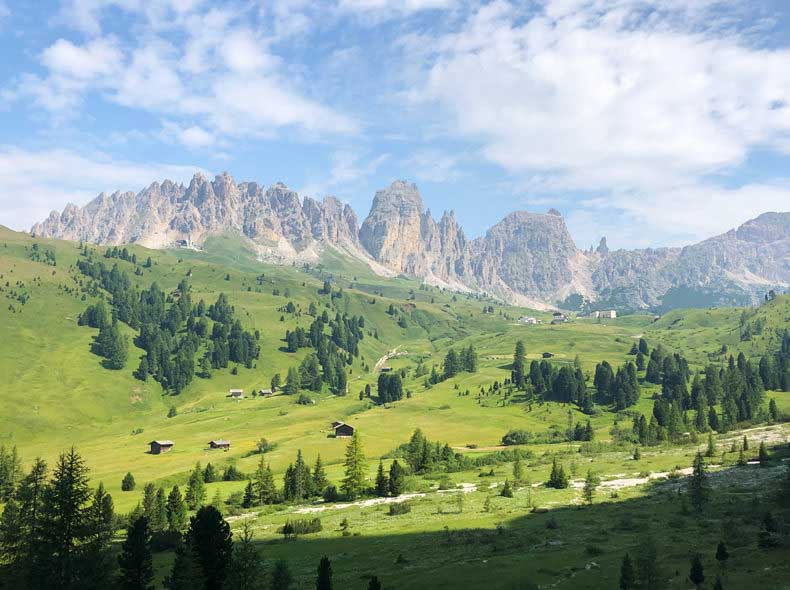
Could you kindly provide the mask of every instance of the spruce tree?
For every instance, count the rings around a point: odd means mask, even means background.
[[[243,508],[249,508],[255,505],[256,501],[256,497],[252,481],[248,481],[243,494],[242,505]]]
[[[200,464],[198,462],[190,475],[188,482],[187,491],[185,495],[185,500],[188,506],[192,510],[196,510],[205,503],[206,495],[205,485],[203,480],[203,476]]]
[[[345,476],[341,485],[341,489],[344,495],[351,500],[355,499],[363,492],[366,467],[366,463],[361,441],[357,430],[356,429],[346,450],[346,456],[344,464],[345,468]]]
[[[512,367],[511,378],[514,385],[519,389],[523,389],[525,384],[526,372],[526,360],[525,347],[523,341],[519,340],[515,345],[514,360]]]
[[[121,491],[133,491],[135,488],[135,481],[133,475],[129,472],[127,472],[122,481],[121,486]]]
[[[201,590],[206,587],[206,583],[196,550],[191,545],[184,541],[179,544],[175,551],[175,557],[170,575],[165,578],[164,585],[168,590]]]
[[[767,466],[769,462],[769,454],[766,446],[764,441],[761,441],[759,446],[758,455],[758,459],[761,467]]]
[[[383,590],[381,583],[378,578],[377,576],[372,576],[369,581],[367,588],[367,590]]]
[[[172,488],[168,496],[166,509],[167,515],[168,531],[181,533],[187,526],[187,506],[177,485]]]
[[[257,498],[258,504],[270,504],[274,502],[276,498],[276,489],[273,474],[269,466],[265,464],[264,458],[261,456],[256,471],[253,477],[253,483]]]
[[[405,471],[396,458],[390,466],[389,475],[389,494],[392,496],[397,497],[405,491]]]
[[[715,457],[716,453],[716,447],[714,438],[713,433],[709,433],[708,438],[706,451],[705,456],[710,458]]]
[[[695,554],[691,560],[691,564],[689,576],[689,580],[699,589],[703,583],[705,579],[703,566],[700,558],[699,554]]]
[[[321,495],[328,485],[328,482],[325,470],[322,463],[320,454],[318,454],[316,460],[312,473],[312,488],[315,494]]]
[[[385,497],[389,495],[389,483],[388,478],[384,470],[383,462],[380,460],[378,468],[375,485],[376,493],[379,497]]]
[[[697,512],[701,512],[709,500],[710,490],[708,482],[708,476],[706,472],[706,468],[702,454],[698,452],[693,463],[693,470],[692,475],[689,481],[689,492],[692,504]]]
[[[512,472],[514,481],[516,484],[520,483],[523,479],[523,468],[521,460],[520,452],[516,449],[513,465]]]
[[[619,585],[620,590],[634,590],[636,587],[636,576],[633,564],[629,554],[626,552],[621,563]]]
[[[591,506],[593,502],[593,498],[595,491],[600,483],[600,479],[589,469],[584,483],[583,494],[586,502]]]
[[[47,587],[70,590],[76,586],[79,567],[79,547],[84,543],[88,529],[86,506],[92,495],[88,482],[88,471],[82,458],[73,447],[66,453],[61,454],[56,464],[50,485],[45,488],[43,496],[41,529],[43,546],[47,553],[47,558],[39,564],[43,569]]]
[[[230,527],[219,512],[212,506],[203,506],[197,511],[196,515],[190,518],[190,524],[185,537],[187,545],[192,548],[197,558],[203,576],[205,580],[205,590],[221,590],[228,575],[231,562],[233,545]]]
[[[151,539],[151,532],[146,518],[142,516],[133,521],[127,531],[127,535],[121,547],[121,553],[118,560],[120,570],[118,583],[121,590],[153,590],[153,576],[154,576],[150,543]]]
[[[325,556],[323,556],[320,561],[316,581],[316,590],[332,590],[332,572],[330,560]]]
[[[724,542],[723,541],[718,543],[715,557],[718,562],[723,566],[729,558],[729,552]]]
[[[242,525],[241,535],[238,541],[234,543],[231,571],[228,583],[226,587],[235,590],[263,590],[263,561],[253,542],[253,536],[250,522],[245,520]]]
[[[293,586],[293,578],[288,565],[285,560],[280,559],[275,563],[271,578],[270,590],[292,590]]]

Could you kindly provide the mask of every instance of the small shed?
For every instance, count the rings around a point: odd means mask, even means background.
[[[392,367],[388,366],[382,366],[380,370],[382,372],[390,372],[393,370]]]
[[[270,396],[273,394],[273,390],[271,389],[262,389],[259,391],[259,395],[262,396]]]
[[[170,440],[154,440],[149,443],[150,449],[150,454],[156,455],[164,453],[171,451],[174,445],[174,442]]]
[[[215,440],[211,440],[208,444],[211,449],[216,449],[229,450],[231,446],[230,440],[220,439]]]
[[[343,422],[336,421],[332,423],[336,438],[337,437],[349,437],[353,436],[355,429],[354,427]]]
[[[243,389],[230,389],[229,392],[229,397],[230,397],[234,399],[243,399],[244,397],[243,393]]]

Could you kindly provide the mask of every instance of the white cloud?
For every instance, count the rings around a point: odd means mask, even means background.
[[[339,112],[309,95],[300,85],[300,80],[271,49],[272,39],[247,24],[247,12],[228,9],[202,8],[202,1],[170,0],[139,4],[131,0],[104,2],[89,0],[71,0],[75,25],[87,31],[100,32],[104,10],[110,5],[130,13],[129,18],[143,18],[146,34],[133,37],[140,40],[124,46],[114,37],[95,37],[81,44],[61,39],[42,52],[40,61],[47,73],[43,75],[22,75],[11,91],[4,92],[4,97],[12,99],[32,98],[34,103],[61,119],[77,115],[84,96],[95,94],[116,104],[162,117],[164,127],[172,123],[184,130],[179,140],[192,147],[208,145],[208,137],[271,137],[284,130],[312,138],[326,134],[354,134],[361,127],[354,118]]]
[[[0,219],[10,227],[19,230],[28,229],[33,223],[44,219],[53,208],[61,209],[69,202],[84,204],[102,191],[129,190],[138,191],[155,180],[168,178],[174,181],[187,182],[195,172],[201,171],[199,167],[151,162],[141,163],[115,159],[105,154],[84,154],[62,149],[34,151],[8,146],[0,146]]]
[[[376,172],[384,162],[389,159],[389,154],[381,154],[373,158],[366,159],[354,150],[344,149],[333,152],[330,158],[331,164],[328,176],[320,181],[309,182],[299,190],[300,194],[319,198],[326,195],[331,191],[339,189],[347,189],[352,185],[367,178]]]
[[[457,155],[452,155],[441,151],[432,149],[424,149],[418,151],[408,158],[404,163],[404,168],[409,171],[409,174],[420,180],[437,183],[447,182],[456,180],[460,177],[461,171],[459,168],[459,164],[461,157]]]
[[[543,189],[557,192],[576,190],[603,192],[612,196],[605,203],[627,215],[640,216],[628,207],[632,199],[654,201],[671,212],[689,215],[689,227],[672,226],[681,233],[698,236],[726,229],[734,217],[717,214],[727,205],[747,196],[764,205],[777,205],[786,194],[754,186],[731,192],[703,180],[710,174],[735,169],[758,147],[786,153],[790,139],[790,49],[764,49],[752,47],[736,32],[710,17],[708,9],[723,2],[707,0],[697,3],[649,0],[546,0],[535,14],[527,15],[508,2],[498,0],[478,9],[460,30],[435,40],[407,38],[403,43],[429,60],[421,85],[411,96],[419,103],[434,103],[449,116],[447,128],[479,143],[483,154],[518,178],[539,177]],[[673,233],[659,227],[658,240]]]

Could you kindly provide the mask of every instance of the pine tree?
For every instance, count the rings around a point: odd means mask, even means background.
[[[293,577],[286,561],[281,559],[276,562],[275,563],[271,578],[270,590],[291,590],[293,586]]]
[[[316,581],[316,590],[332,590],[332,572],[330,560],[325,556],[320,559]]]
[[[513,491],[509,481],[507,478],[500,492],[500,496],[503,497],[508,498],[512,498],[513,496]]]
[[[177,485],[172,488],[168,496],[167,503],[167,514],[168,530],[172,532],[181,532],[187,527],[187,506]]]
[[[593,502],[593,498],[595,491],[600,483],[600,479],[591,471],[593,470],[588,470],[584,485],[583,491],[583,495],[586,502],[591,506]]]
[[[358,431],[355,430],[351,440],[346,450],[345,469],[345,475],[341,487],[342,492],[347,498],[352,500],[357,498],[363,491],[366,463],[362,446]]]
[[[175,552],[175,557],[170,575],[165,578],[164,585],[168,590],[195,590],[205,588],[206,583],[196,550],[186,542],[181,542]]]
[[[312,473],[312,488],[315,494],[321,495],[328,485],[328,481],[326,475],[325,470],[322,463],[320,454],[318,454],[316,460]]]
[[[512,472],[514,481],[516,484],[520,483],[523,479],[523,468],[521,460],[520,452],[516,449],[513,465]]]
[[[715,557],[719,563],[719,564],[724,565],[729,558],[729,552],[724,542],[723,541],[718,543]]]
[[[389,495],[396,497],[402,494],[405,490],[405,471],[396,458],[390,466],[389,475]]]
[[[221,590],[228,574],[231,562],[233,544],[230,528],[218,510],[211,506],[203,506],[197,512],[195,516],[191,517],[189,527],[185,536],[186,543],[195,553],[203,576],[205,580],[205,590]]]
[[[710,458],[716,456],[716,447],[713,435],[713,433],[709,433],[708,438],[706,451],[705,456]]]
[[[250,522],[245,520],[242,525],[241,537],[234,545],[230,578],[226,587],[236,590],[263,590],[263,561],[253,542],[253,535]]]
[[[121,490],[125,492],[126,491],[133,491],[135,488],[135,481],[133,475],[129,472],[127,472],[122,481],[121,486]]]
[[[188,506],[192,510],[196,510],[205,503],[206,495],[205,485],[203,480],[203,476],[200,463],[197,463],[189,478],[188,482],[187,491],[185,495],[185,500]]]
[[[759,462],[761,467],[767,466],[769,462],[769,454],[766,446],[764,441],[761,441],[759,446],[758,457]]]
[[[621,563],[619,585],[620,590],[634,590],[636,587],[636,576],[633,564],[629,554],[626,552]]]
[[[549,480],[546,485],[556,489],[566,489],[569,485],[569,480],[567,475],[565,474],[563,466],[557,463],[556,456],[553,460],[552,468]]]
[[[66,453],[61,454],[55,467],[51,484],[44,489],[41,527],[43,544],[48,554],[46,561],[40,564],[43,568],[48,587],[68,590],[75,587],[79,566],[79,545],[84,542],[88,528],[86,506],[92,496],[88,483],[88,471],[82,458],[73,447]]]
[[[286,383],[283,392],[287,395],[296,395],[299,393],[300,385],[300,378],[298,370],[294,367],[290,367],[287,372]]]
[[[691,564],[689,576],[689,580],[699,589],[705,579],[703,567],[699,554],[695,554],[691,560]]]
[[[0,521],[0,587],[8,588],[23,587],[23,582],[26,578],[23,571],[25,555],[24,550],[24,536],[22,520],[19,505],[12,496],[5,504]]]
[[[511,378],[513,383],[518,388],[522,390],[525,384],[526,370],[526,360],[525,347],[523,341],[519,340],[515,345],[514,360],[512,367]]]
[[[248,481],[244,491],[242,503],[242,508],[249,508],[255,505],[256,501],[256,496],[252,482],[253,481]]]
[[[9,499],[9,503],[15,499],[19,507],[20,524],[22,533],[21,544],[15,552],[14,559],[13,572],[19,581],[19,586],[31,588],[42,587],[45,583],[43,579],[45,569],[42,564],[49,560],[44,549],[44,499],[47,486],[47,466],[43,460],[37,459],[27,476],[22,478],[14,498]]]
[[[382,585],[377,576],[372,576],[369,581],[367,588],[367,590],[383,590]]]
[[[641,453],[639,447],[637,447],[639,446],[635,447],[633,454],[633,458],[635,461],[639,461],[641,458]]]
[[[702,512],[709,499],[710,492],[706,468],[702,454],[698,452],[693,463],[693,472],[689,482],[689,492],[692,504],[697,512]]]
[[[743,449],[740,449],[738,458],[737,463],[738,466],[746,466],[748,463],[746,457],[745,457]]]
[[[261,456],[257,468],[253,478],[254,489],[257,496],[257,502],[260,504],[270,504],[274,502],[276,498],[276,492],[273,474],[269,466],[265,464],[264,458]]]
[[[146,518],[142,516],[133,521],[128,529],[126,538],[122,545],[121,554],[118,559],[120,572],[119,577],[119,587],[123,590],[153,590],[153,576],[154,576],[150,544],[151,538],[151,532]]]
[[[389,483],[388,478],[384,470],[383,464],[380,460],[378,468],[375,485],[376,493],[379,497],[385,497],[389,495]]]

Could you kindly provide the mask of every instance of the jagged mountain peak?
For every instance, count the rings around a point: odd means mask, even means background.
[[[211,235],[227,231],[242,233],[257,249],[262,259],[274,261],[317,260],[323,248],[334,247],[369,263],[378,272],[401,273],[454,289],[487,291],[513,301],[531,305],[551,305],[573,293],[619,308],[656,307],[677,288],[700,293],[712,303],[748,303],[766,288],[786,288],[790,281],[790,212],[768,212],[728,232],[683,248],[664,248],[610,251],[604,238],[586,253],[577,248],[558,210],[541,213],[520,210],[509,213],[481,237],[468,241],[452,210],[444,211],[438,223],[425,207],[416,184],[401,179],[376,192],[369,213],[360,227],[353,209],[335,197],[304,198],[280,181],[266,187],[255,182],[237,183],[227,171],[210,180],[198,171],[187,186],[167,180],[152,183],[137,194],[127,192],[102,193],[81,209],[72,203],[31,228],[32,234],[104,244],[137,243],[151,247],[171,247],[180,243],[199,247]]]

